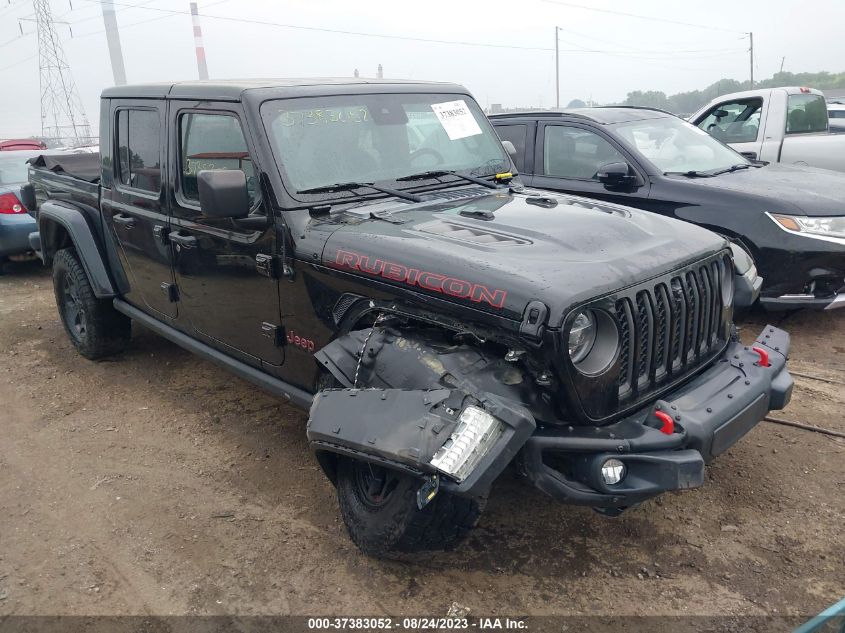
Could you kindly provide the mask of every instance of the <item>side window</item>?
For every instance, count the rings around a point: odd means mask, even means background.
[[[544,163],[543,174],[550,176],[583,180],[596,180],[599,169],[608,163],[627,162],[626,158],[607,141],[596,133],[580,128],[557,125],[547,125],[545,129],[544,146]]]
[[[714,137],[725,143],[734,143],[753,142],[757,140],[759,132],[760,120],[763,103],[762,99],[757,98],[719,104],[713,108],[703,120],[698,123],[698,127],[706,131]]]
[[[827,110],[826,103],[823,96],[812,94],[794,94],[788,96],[787,110],[786,133],[791,134],[819,132],[825,132],[828,128]]]
[[[160,133],[159,113],[155,110],[123,109],[117,112],[118,179],[121,184],[133,188],[156,193],[161,190]]]
[[[239,121],[235,116],[226,114],[186,113],[179,117],[180,139],[180,187],[182,195],[189,202],[199,203],[197,175],[200,170],[242,170],[246,176],[251,207],[256,199],[257,186],[254,166]]]
[[[524,172],[524,160],[526,144],[527,126],[523,124],[521,125],[503,125],[495,127],[497,133],[502,141],[510,141],[516,149],[517,153],[513,159],[518,171]]]

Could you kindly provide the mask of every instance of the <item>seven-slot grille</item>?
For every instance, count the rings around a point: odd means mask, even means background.
[[[721,286],[723,271],[732,264],[727,257],[721,257],[692,266],[669,277],[637,289],[628,296],[617,301],[615,307],[621,345],[618,382],[620,404],[657,389],[669,378],[675,379],[690,372],[708,360],[725,345],[728,334],[723,318],[722,291]]]

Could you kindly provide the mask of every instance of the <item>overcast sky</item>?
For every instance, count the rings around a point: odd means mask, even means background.
[[[703,87],[722,77],[749,78],[748,40],[740,33],[754,31],[756,78],[768,77],[778,70],[785,55],[785,71],[844,71],[839,60],[845,59],[845,3],[841,0],[752,0],[742,3],[696,3],[673,0],[640,0],[622,3],[611,0],[573,0],[561,5],[549,0],[428,0],[419,3],[396,0],[199,0],[210,75],[214,78],[251,77],[350,76],[357,67],[363,76],[374,76],[380,62],[386,77],[456,81],[469,87],[483,107],[495,102],[508,106],[554,106],[554,25],[560,26],[561,105],[576,97],[605,103],[623,99],[628,91],[654,89],[671,93]],[[188,0],[115,0],[129,83],[197,78],[197,69]],[[34,21],[21,21],[25,35],[20,37],[19,18],[32,18],[32,0],[0,0],[0,82],[4,94],[0,102],[0,138],[40,133],[37,40]],[[97,127],[98,93],[113,82],[99,0],[67,0],[51,0],[55,19],[71,23],[73,39],[66,24],[57,27],[91,125]],[[238,22],[233,19],[257,20],[287,25],[515,47],[501,48],[379,38]],[[588,10],[578,5],[712,27],[708,29]]]

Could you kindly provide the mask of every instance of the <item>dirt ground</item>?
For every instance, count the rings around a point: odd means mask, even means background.
[[[344,533],[332,485],[323,477],[306,445],[305,414],[137,326],[131,350],[113,361],[93,363],[75,355],[58,321],[49,273],[34,261],[11,265],[0,279],[0,616],[28,614],[239,614],[444,615],[453,601],[469,608],[471,615],[537,614],[648,614],[810,615],[845,597],[845,440],[764,422],[709,468],[705,487],[652,500],[618,518],[609,520],[588,509],[559,505],[507,471],[496,484],[479,526],[461,549],[405,563],[375,561],[360,554]],[[845,313],[769,315],[793,334],[791,369],[830,380],[798,378],[792,404],[778,416],[845,432]],[[767,320],[761,312],[742,321],[743,336],[751,341]]]

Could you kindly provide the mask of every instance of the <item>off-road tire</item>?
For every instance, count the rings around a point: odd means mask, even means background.
[[[389,471],[396,476],[395,486],[379,507],[374,507],[363,498],[357,479],[356,468],[370,468],[366,463],[346,458],[340,458],[337,470],[337,492],[341,513],[353,542],[366,554],[379,558],[401,558],[405,555],[423,551],[452,549],[462,541],[476,524],[484,507],[486,499],[461,497],[441,492],[422,510],[418,509],[416,495],[422,481],[407,474]]]
[[[70,340],[78,352],[87,359],[94,360],[117,354],[125,349],[131,339],[131,320],[113,308],[111,300],[96,298],[86,274],[73,248],[66,248],[56,252],[53,263],[53,279],[55,296],[61,320]]]

